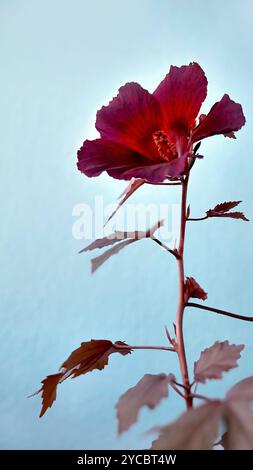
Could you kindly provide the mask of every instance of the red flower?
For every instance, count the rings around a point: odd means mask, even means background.
[[[197,125],[196,120],[201,106],[206,97],[207,91],[207,80],[203,71],[196,62],[189,65],[180,67],[171,66],[169,73],[152,94],[134,82],[128,83],[121,87],[118,94],[107,106],[103,106],[97,113],[96,128],[100,134],[100,138],[91,141],[86,140],[78,153],[78,169],[88,176],[98,176],[104,171],[114,178],[129,180],[133,177],[140,178],[153,183],[157,183],[169,178],[178,177],[186,172],[192,159],[192,148],[194,143],[212,135],[222,134],[234,138],[233,132],[239,130],[245,123],[245,119],[241,105],[231,100],[228,95],[224,95],[222,99],[213,106],[207,115],[201,115]]]

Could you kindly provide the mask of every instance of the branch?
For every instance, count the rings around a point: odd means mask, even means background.
[[[204,400],[208,402],[212,402],[214,400],[212,399],[211,399],[205,396],[198,394],[193,393],[192,395],[191,393],[191,396],[192,398]]]
[[[175,384],[175,382],[173,383],[172,381],[171,384],[170,384],[173,389],[174,389],[176,393],[186,400],[187,400],[187,396],[182,393],[177,387]]]
[[[187,218],[187,221],[200,221],[205,220],[209,218],[208,216],[204,216],[200,218]]]
[[[176,259],[180,259],[180,257],[177,251],[175,250],[170,249],[167,245],[163,244],[161,241],[154,237],[152,237],[150,238],[154,241],[160,246],[170,253],[174,256],[175,256]]]
[[[149,350],[163,350],[167,351],[176,352],[174,348],[171,348],[163,346],[143,346],[145,345],[138,346],[126,345],[122,345],[114,344],[114,346],[118,349],[133,349],[138,350],[136,349]]]
[[[206,306],[192,302],[190,302],[186,304],[186,307],[193,307],[201,309],[208,311],[214,312],[218,314],[224,315],[233,318],[238,319],[240,320],[253,322],[253,317],[240,315],[219,309],[211,307]]]

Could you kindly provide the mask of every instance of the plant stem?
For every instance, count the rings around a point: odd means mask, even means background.
[[[212,402],[214,400],[212,399],[211,399],[205,396],[198,394],[193,393],[191,396],[193,397],[191,398],[200,399],[208,402]]]
[[[126,345],[122,345],[114,344],[114,346],[118,349],[131,349],[153,350],[163,350],[167,351],[176,352],[174,348],[171,348],[163,346],[147,346],[143,345],[139,346]]]
[[[179,287],[178,306],[176,320],[176,327],[177,349],[183,384],[185,388],[186,395],[185,398],[186,404],[188,409],[192,407],[192,400],[190,388],[188,369],[184,342],[183,329],[183,318],[185,305],[184,294],[184,283],[185,279],[184,272],[184,247],[185,237],[186,219],[186,215],[187,207],[186,209],[187,199],[187,189],[188,185],[189,175],[187,175],[182,184],[181,214],[180,234],[180,238],[178,251],[179,257],[177,260],[178,267]]]
[[[169,252],[174,256],[175,256],[177,260],[178,256],[178,255],[176,251],[171,249],[162,242],[156,238],[155,237],[151,237],[151,239],[164,249]]]
[[[188,218],[187,221],[201,221],[205,220],[209,218],[208,216],[204,216],[200,218]]]
[[[207,306],[192,302],[190,302],[186,304],[186,307],[192,307],[201,309],[219,314],[227,316],[233,318],[245,321],[249,321],[251,322],[253,321],[253,317],[251,316],[245,316],[238,314],[233,313],[223,310]]]

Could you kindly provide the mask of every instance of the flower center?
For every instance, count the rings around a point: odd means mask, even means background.
[[[153,138],[154,142],[156,145],[160,156],[164,159],[169,161],[173,160],[177,158],[177,153],[175,145],[173,143],[169,142],[168,135],[163,131],[160,130],[153,133]]]

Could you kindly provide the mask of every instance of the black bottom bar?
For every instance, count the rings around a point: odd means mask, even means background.
[[[97,465],[103,468],[110,468],[122,466],[123,470],[126,465],[144,465],[169,466],[186,465],[186,469],[191,465],[202,464],[211,465],[243,465],[247,464],[252,465],[253,459],[253,451],[153,451],[149,450],[133,451],[129,450],[125,451],[92,451],[86,450],[64,451],[49,451],[45,450],[31,451],[26,450],[22,451],[3,451],[0,451],[0,464],[2,468],[8,468],[14,466],[17,468],[24,464],[28,468],[35,468],[49,464],[69,468],[75,467],[80,468],[87,466]]]

